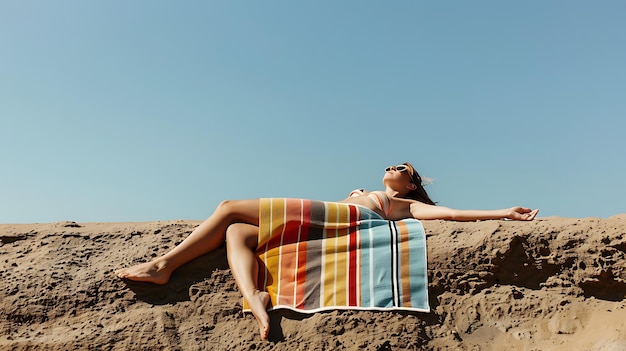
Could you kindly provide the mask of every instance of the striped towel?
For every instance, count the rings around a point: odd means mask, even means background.
[[[386,220],[367,208],[353,204],[295,199],[275,198],[271,199],[261,199],[259,233],[257,252],[259,260],[259,288],[270,292],[272,309],[286,308],[304,312],[313,312],[332,309],[389,310],[396,309],[429,312],[426,267],[426,246],[424,229],[418,220],[412,219],[397,221]],[[243,309],[248,310],[245,300]]]

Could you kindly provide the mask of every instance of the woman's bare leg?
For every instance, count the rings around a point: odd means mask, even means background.
[[[173,271],[180,266],[200,256],[219,248],[224,243],[226,230],[232,223],[244,223],[258,225],[259,219],[259,199],[252,200],[241,200],[225,201],[220,204],[211,216],[201,224],[180,244],[164,255],[149,262],[116,271],[117,277],[138,281],[164,284],[168,282]]]
[[[267,339],[269,332],[269,317],[266,309],[270,301],[270,297],[267,292],[259,290],[257,285],[258,269],[258,264],[255,252],[257,245],[259,228],[258,226],[246,224],[233,224],[226,230],[226,237],[228,260],[230,268],[241,293],[246,300],[259,325],[260,335],[262,339]]]

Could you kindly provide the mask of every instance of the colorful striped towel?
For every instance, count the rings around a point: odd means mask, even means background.
[[[259,288],[270,292],[272,309],[286,308],[304,312],[313,312],[332,309],[390,310],[397,309],[429,312],[426,267],[426,246],[424,229],[418,220],[388,221],[363,206],[352,204],[295,199],[276,198],[272,199],[261,199],[258,247],[257,252],[259,259]],[[244,309],[249,309],[244,301]]]

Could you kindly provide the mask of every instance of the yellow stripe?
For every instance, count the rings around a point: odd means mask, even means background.
[[[342,205],[338,207],[338,223],[341,223],[340,227],[337,231],[336,246],[336,269],[335,274],[337,278],[335,286],[336,292],[337,292],[336,297],[335,305],[340,306],[344,306],[348,305],[347,286],[348,272],[347,268],[348,260],[348,235],[347,237],[349,222],[349,211],[347,205]]]
[[[284,199],[272,199],[270,206],[270,210],[268,215],[269,219],[268,222],[270,222],[268,232],[271,237],[271,233],[281,232],[284,225],[285,206]],[[280,265],[280,247],[278,246],[269,250],[266,254],[265,263],[269,271],[278,273]],[[272,278],[268,277],[267,290],[270,294],[272,301],[273,306],[277,304],[276,298],[279,292],[278,288],[280,277],[278,276]]]
[[[349,239],[347,235],[349,223],[349,206],[342,204],[332,203],[328,203],[327,208],[327,216],[326,239],[324,245],[324,256],[322,282],[322,306],[330,306],[347,305],[348,300],[347,283],[348,259],[349,255],[348,250]]]
[[[259,223],[258,248],[262,250],[262,247],[267,241],[271,235],[271,223],[270,219],[271,209],[271,205],[272,199],[266,198],[260,199]]]
[[[257,242],[257,255],[262,261],[266,261],[267,257],[266,246],[268,240],[271,235],[271,223],[270,219],[271,207],[271,199],[267,198],[261,198],[259,202],[259,230]],[[266,267],[265,272],[259,271],[260,279],[264,276],[267,278],[269,271]],[[259,289],[265,289],[266,281],[259,281]],[[243,309],[249,309],[249,305],[245,299]]]
[[[324,234],[326,238],[323,240],[322,255],[322,264],[323,270],[322,272],[321,297],[320,305],[323,307],[330,306],[334,306],[335,278],[336,280],[335,269],[335,265],[336,261],[335,256],[335,246],[334,239],[336,235],[333,229],[337,219],[337,212],[336,210],[337,204],[333,203],[326,203],[326,226]]]

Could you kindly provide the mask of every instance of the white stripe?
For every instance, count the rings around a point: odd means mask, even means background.
[[[344,250],[344,254],[346,258],[345,277],[346,277],[345,292],[345,300],[349,306],[350,298],[350,269],[349,271],[350,265],[350,232],[351,228],[350,205],[346,205],[347,215],[347,220],[345,224],[346,228],[343,229],[346,231],[344,242],[346,249]]]
[[[390,221],[389,224],[391,230],[392,238],[392,283],[393,289],[392,294],[394,301],[394,306],[399,306],[399,297],[397,293],[398,291],[398,269],[397,260],[398,262],[397,255],[398,255],[397,248],[397,230],[394,222]]]
[[[281,282],[282,278],[281,274],[282,262],[283,241],[286,228],[286,221],[287,213],[286,208],[287,204],[287,200],[285,197],[283,200],[283,226],[280,239],[279,252],[278,259],[278,263],[277,286],[277,303],[279,303],[278,299],[281,295]]]
[[[311,310],[305,310],[294,308],[290,306],[284,305],[276,305],[268,308],[268,311],[274,311],[284,309],[295,311],[299,313],[311,314],[323,311],[344,310],[374,311],[408,311],[425,312],[429,312],[432,310],[429,308],[423,308],[401,307],[380,307],[344,306],[333,306],[310,309]],[[250,312],[249,308],[247,311],[245,312]]]
[[[271,229],[272,223],[272,215],[273,201],[270,197],[269,201],[270,203],[270,212],[269,225]],[[268,268],[266,266],[266,269],[264,281],[264,285],[263,286],[265,290],[267,286],[267,284],[269,272]],[[269,245],[269,241],[268,239],[265,246],[264,255],[264,262],[267,262],[267,254]]]
[[[356,276],[356,304],[360,306],[361,304],[361,274],[359,274],[361,270],[361,254],[360,256],[361,250],[361,231],[357,230],[355,234],[356,236],[356,253],[357,251],[355,268],[356,270],[355,274]],[[356,209],[356,214],[357,228],[360,228],[361,215],[361,211],[359,211],[359,206],[354,206]]]
[[[371,226],[368,230],[369,234],[369,257],[370,263],[369,261],[370,267],[369,266],[370,273],[369,271],[370,281],[370,306],[374,308],[374,273],[373,266],[374,268],[373,249],[373,229]],[[367,216],[370,217],[371,220],[371,216]]]
[[[339,205],[334,203],[334,208],[336,217],[335,228],[335,232],[334,243],[335,241],[334,250],[334,281],[333,283],[334,287],[333,291],[337,292],[337,281],[338,255],[338,251],[337,247],[339,243],[339,239],[338,236],[339,232],[338,228],[339,220],[338,216],[339,212]],[[337,294],[333,294],[333,305],[337,305]]]
[[[321,262],[320,293],[320,307],[323,307],[324,295],[325,297],[324,291],[325,283],[324,285],[325,275],[325,266],[326,238],[326,221],[323,222],[322,229],[322,245]],[[325,214],[324,218],[328,219],[328,213],[327,204],[328,203],[324,202],[324,208]]]
[[[304,200],[300,198],[300,224],[298,228],[298,235],[296,243],[296,255],[295,260],[296,260],[294,272],[295,281],[293,297],[294,297],[293,303],[293,307],[296,307],[298,305],[297,296],[298,275],[297,274],[299,266],[298,267],[299,261],[299,253],[301,234],[302,226],[304,221],[303,217],[304,217],[303,209],[304,205]]]

